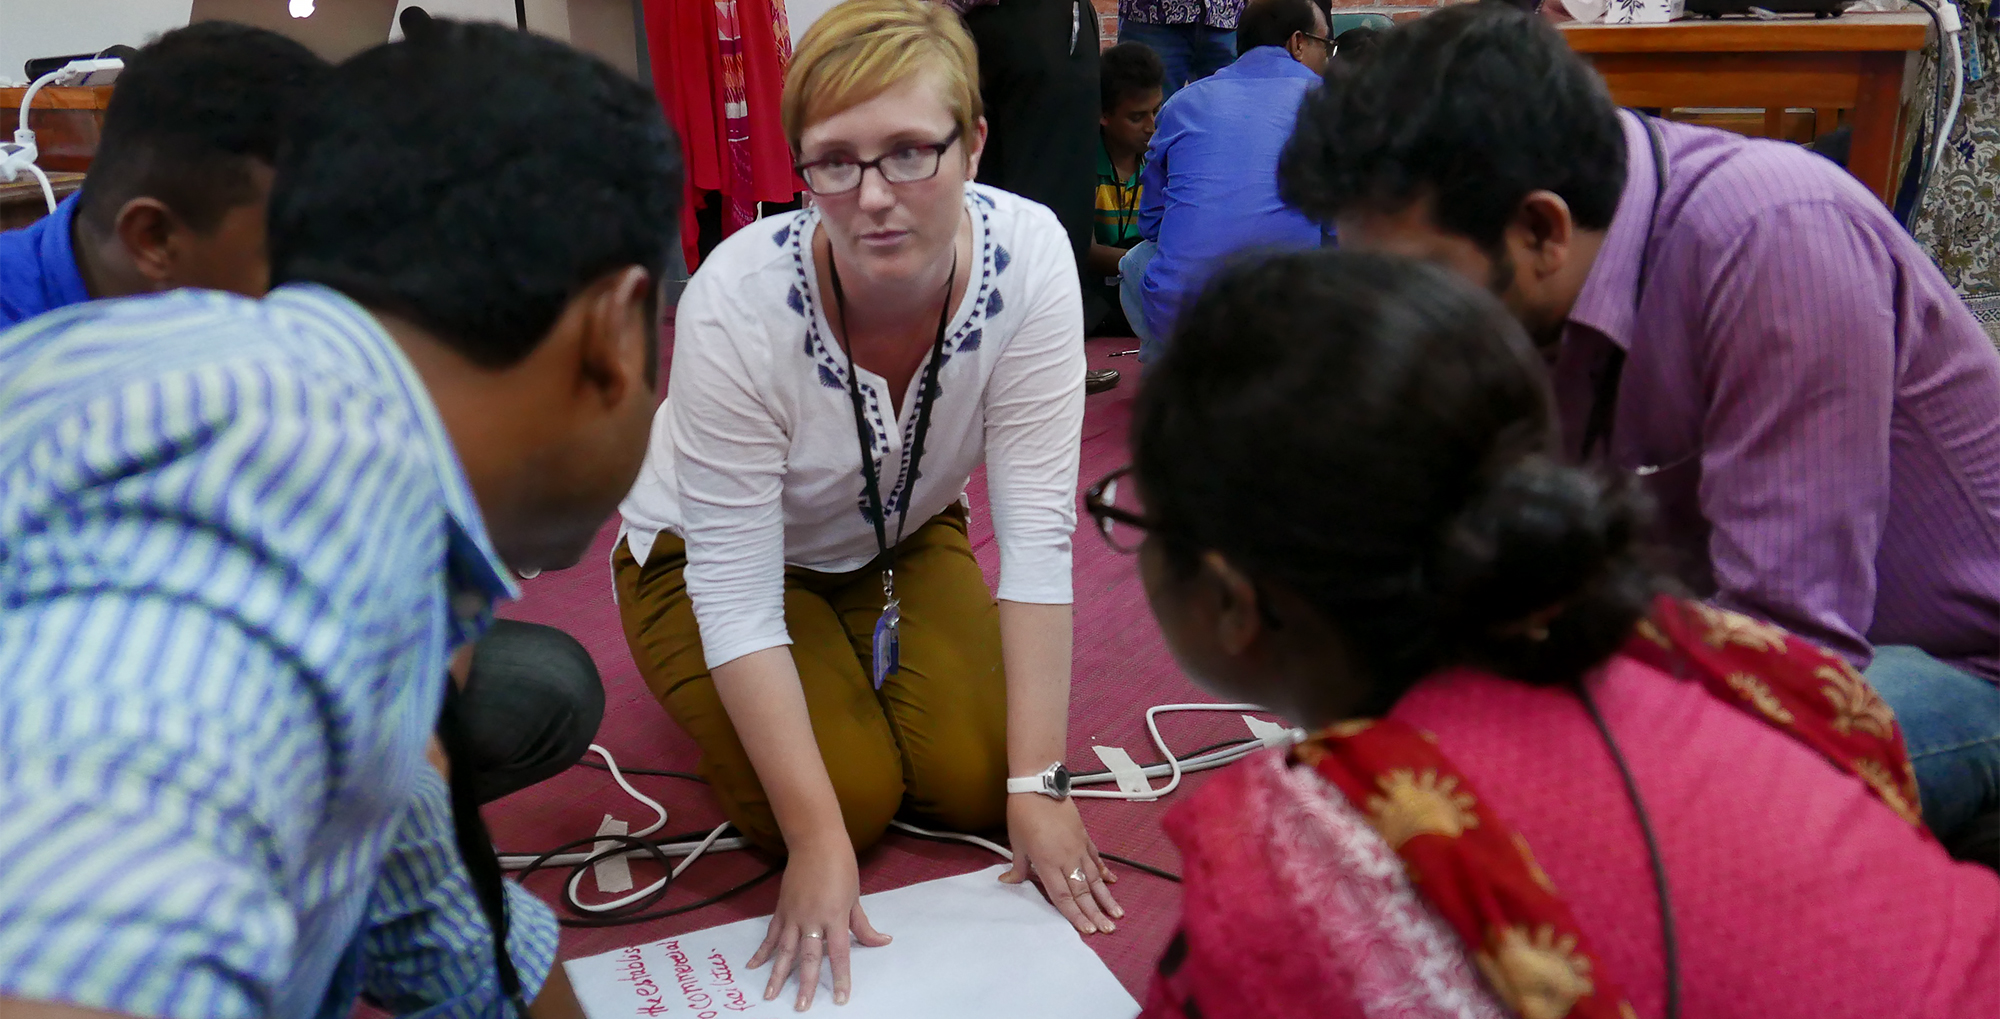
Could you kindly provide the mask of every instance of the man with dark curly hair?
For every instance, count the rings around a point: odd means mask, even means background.
[[[1663,121],[1614,107],[1602,81],[1544,20],[1501,3],[1485,2],[1449,9],[1385,33],[1372,55],[1306,103],[1280,169],[1286,198],[1299,209],[1337,224],[1343,243],[1430,258],[1490,287],[1529,330],[1550,361],[1568,455],[1638,472],[1651,488],[1684,582],[1722,606],[1774,622],[1845,655],[1880,691],[1902,721],[1931,828],[1947,837],[2000,809],[2000,355],[1937,269],[1877,199],[1835,165],[1795,146]]]

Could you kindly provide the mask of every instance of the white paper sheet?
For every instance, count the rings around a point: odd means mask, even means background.
[[[999,883],[999,867],[864,896],[862,903],[875,927],[896,937],[889,947],[853,950],[853,993],[847,1006],[832,1005],[830,972],[824,967],[812,1011],[852,1019],[1132,1019],[1140,1007],[1074,930],[1032,886]],[[746,964],[765,935],[769,918],[756,918],[565,963],[577,995],[591,1019],[775,1019],[795,1015],[796,980],[772,1003],[761,997],[770,970],[747,971]]]

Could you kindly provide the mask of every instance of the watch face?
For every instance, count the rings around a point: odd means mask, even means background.
[[[1063,763],[1057,763],[1052,767],[1049,781],[1052,791],[1060,798],[1065,798],[1069,796],[1071,791],[1071,775]]]

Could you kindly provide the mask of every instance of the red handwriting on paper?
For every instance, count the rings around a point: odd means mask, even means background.
[[[720,952],[713,952],[698,962],[706,964],[704,972],[677,939],[660,942],[659,948],[673,969],[672,985],[695,1019],[720,1019],[725,1012],[742,1013],[755,1008],[756,1004],[737,984],[733,969]],[[661,1013],[640,1012],[651,1019]]]
[[[733,971],[720,952],[713,952],[708,956],[712,986],[723,999],[723,1007],[731,1011],[742,1012],[754,1007],[742,990],[736,987]]]
[[[665,998],[658,985],[649,975],[638,946],[623,950],[618,961],[618,981],[630,983],[641,1002],[635,1009],[635,1015],[656,1019],[667,1014]]]

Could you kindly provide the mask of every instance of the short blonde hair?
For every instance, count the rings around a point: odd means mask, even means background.
[[[803,132],[810,125],[861,104],[925,71],[936,71],[942,79],[944,101],[966,142],[973,139],[983,108],[978,88],[977,48],[957,15],[941,4],[915,0],[843,0],[819,18],[802,39],[787,71],[781,105],[781,123],[793,151],[798,153]]]

